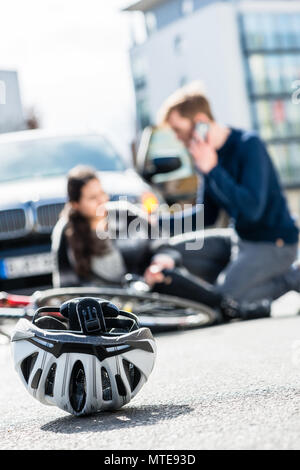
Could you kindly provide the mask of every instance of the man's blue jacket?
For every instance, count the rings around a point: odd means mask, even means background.
[[[279,239],[288,244],[298,243],[298,229],[289,211],[275,168],[263,142],[254,132],[246,132],[242,130],[231,128],[231,132],[225,143],[218,151],[218,165],[204,176],[204,218],[205,226],[212,225],[216,220],[221,207],[225,210],[234,221],[235,228],[241,239],[260,242],[275,242]]]

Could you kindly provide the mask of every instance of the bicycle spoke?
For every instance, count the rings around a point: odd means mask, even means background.
[[[117,305],[120,309],[130,311],[136,314],[139,318],[141,324],[149,327],[155,330],[156,326],[160,329],[176,328],[192,328],[205,326],[213,324],[217,318],[217,313],[210,308],[200,303],[172,296],[149,292],[145,293],[135,292],[131,289],[110,287],[102,287],[100,288],[69,288],[51,289],[47,291],[36,293],[32,307],[33,310],[39,307],[46,306],[58,307],[65,301],[77,297],[90,296],[105,299]],[[7,311],[7,318],[14,318]],[[14,316],[17,320],[18,315]],[[3,317],[0,312],[0,317]]]

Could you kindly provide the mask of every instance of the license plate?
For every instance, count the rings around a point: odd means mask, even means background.
[[[51,253],[39,253],[41,254],[27,255],[20,257],[12,257],[6,258],[0,261],[0,277],[3,279],[15,279],[21,277],[28,277],[37,275],[48,274],[52,272],[54,266],[53,257]]]

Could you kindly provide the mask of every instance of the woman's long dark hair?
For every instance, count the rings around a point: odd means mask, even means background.
[[[91,257],[94,255],[102,255],[110,252],[110,243],[109,239],[99,239],[91,228],[88,219],[70,205],[70,202],[79,202],[82,194],[82,188],[90,181],[94,179],[99,179],[96,173],[92,168],[84,166],[77,166],[70,171],[68,175],[67,190],[69,201],[64,208],[63,215],[67,217],[68,221],[65,233],[70,247],[74,255],[75,265],[75,269],[78,275],[83,278],[88,278],[91,274]]]

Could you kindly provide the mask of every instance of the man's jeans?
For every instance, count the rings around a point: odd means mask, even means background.
[[[297,257],[298,244],[289,244],[266,242],[251,242],[239,239],[233,229],[206,229],[203,249],[197,251],[185,249],[185,243],[181,241],[171,245],[182,254],[184,266],[191,272],[201,278],[215,285],[216,291],[229,296],[239,301],[252,301],[266,299],[274,300],[295,287],[299,279],[295,280],[294,271],[291,266]]]

